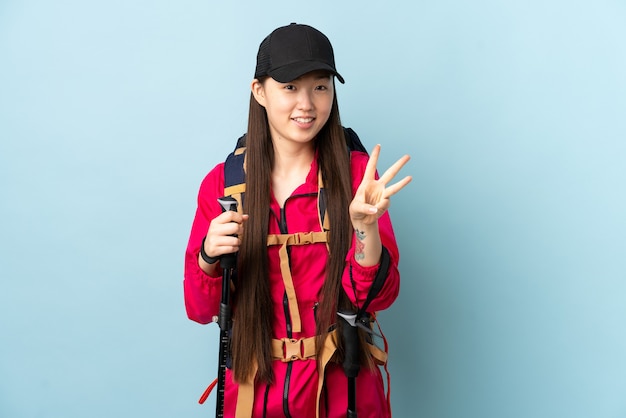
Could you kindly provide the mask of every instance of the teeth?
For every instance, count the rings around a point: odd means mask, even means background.
[[[295,121],[301,123],[309,123],[313,121],[313,118],[294,118]]]

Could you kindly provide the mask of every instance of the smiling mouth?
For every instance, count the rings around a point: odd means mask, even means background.
[[[309,123],[313,121],[315,119],[311,117],[307,118],[299,117],[295,117],[297,118],[291,118],[295,121],[299,123]]]

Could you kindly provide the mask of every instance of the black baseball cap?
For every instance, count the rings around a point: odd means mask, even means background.
[[[275,80],[284,83],[292,81],[309,72],[319,70],[325,70],[335,75],[340,82],[344,84],[344,79],[336,70],[332,46],[328,38],[318,30],[308,25],[293,23],[289,25],[277,28],[262,41],[259,48],[255,73],[255,78],[269,76]]]

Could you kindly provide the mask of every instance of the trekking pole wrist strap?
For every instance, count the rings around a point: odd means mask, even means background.
[[[207,254],[204,247],[205,246],[206,236],[205,236],[202,241],[201,247],[200,250],[200,255],[203,260],[208,264],[215,264],[219,259],[219,257],[212,257]]]

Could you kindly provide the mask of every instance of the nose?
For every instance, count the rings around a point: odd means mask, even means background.
[[[301,89],[299,93],[300,93],[298,97],[298,109],[301,110],[306,110],[304,111],[312,110],[314,107],[312,95],[312,93],[305,89]]]

